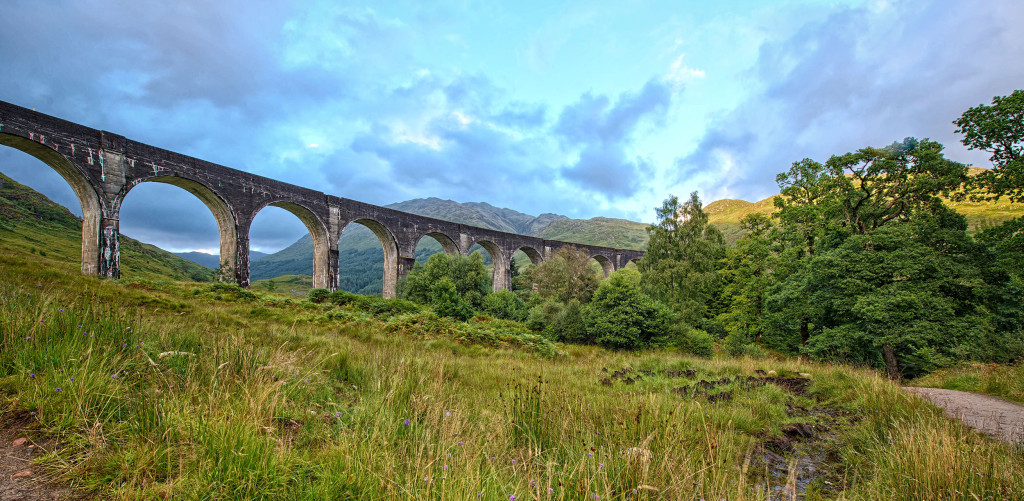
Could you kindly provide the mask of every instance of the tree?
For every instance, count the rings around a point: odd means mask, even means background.
[[[583,318],[587,333],[597,344],[610,349],[628,349],[633,350],[669,341],[677,328],[674,316],[669,308],[645,295],[640,284],[642,278],[636,270],[624,269],[615,273],[598,287],[591,302],[584,307]]]
[[[752,342],[760,342],[764,327],[764,302],[767,291],[772,282],[772,264],[774,260],[774,244],[771,239],[774,227],[769,216],[762,213],[750,213],[740,221],[740,227],[749,232],[739,239],[734,247],[728,249],[724,267],[721,272],[723,278],[722,301],[728,307],[719,317],[719,322],[728,333],[727,345],[735,347],[734,352],[742,351],[742,347]]]
[[[455,283],[451,281],[448,277],[443,277],[431,286],[430,293],[430,302],[438,316],[448,317],[463,321],[469,319],[473,314],[473,309],[458,292]]]
[[[515,294],[510,291],[504,290],[494,292],[485,296],[482,302],[482,310],[486,313],[496,318],[515,320],[522,320],[525,315],[526,309],[524,302]]]
[[[658,222],[646,228],[650,236],[646,254],[638,263],[645,287],[650,296],[667,304],[679,315],[681,320],[692,326],[700,326],[708,319],[709,307],[720,285],[720,278],[717,272],[719,261],[725,255],[725,244],[721,232],[710,224],[697,193],[693,192],[687,202],[680,204],[676,196],[670,196],[657,211]]]
[[[1016,90],[1008,96],[994,96],[991,106],[982,104],[965,111],[962,116],[953,122],[958,128],[955,132],[965,134],[962,143],[969,148],[990,152],[994,168],[978,175],[975,180],[978,187],[986,191],[988,196],[976,194],[978,198],[997,198],[1006,195],[1014,202],[1024,201],[1024,90]]]
[[[445,278],[452,282],[458,294],[465,300],[475,307],[479,306],[479,302],[489,290],[488,278],[481,253],[475,252],[468,257],[447,255],[442,253],[432,255],[425,264],[416,263],[405,279],[399,283],[399,297],[424,305],[432,305],[432,288],[436,283]]]
[[[534,284],[537,294],[546,299],[553,299],[565,303],[575,300],[585,304],[597,288],[600,280],[590,266],[590,256],[586,251],[572,246],[560,247],[549,259],[523,273],[528,275],[528,280]]]

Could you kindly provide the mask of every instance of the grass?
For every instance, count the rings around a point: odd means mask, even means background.
[[[64,447],[37,460],[40,466],[87,497],[102,499],[457,499],[765,499],[795,485],[803,486],[806,499],[1024,499],[1024,450],[975,434],[871,371],[794,359],[698,358],[669,350],[628,353],[548,342],[515,323],[479,317],[467,323],[447,321],[400,301],[342,295],[321,305],[271,292],[225,285],[178,282],[159,272],[158,257],[139,253],[136,272],[119,281],[79,276],[75,233],[35,221],[37,234],[23,230],[31,221],[0,219],[0,426],[26,426],[32,433],[59,437]],[[789,391],[774,384],[749,384],[762,371],[788,377],[810,374],[807,391]],[[778,468],[813,459],[819,473],[788,477]],[[812,438],[788,440],[794,425],[813,428]],[[50,239],[45,254],[31,252],[29,238]]]
[[[983,393],[1022,403],[1024,403],[1024,365],[1019,364],[1015,365],[983,364],[977,363],[951,368],[938,370],[911,382],[911,386],[917,386]]]
[[[60,435],[67,447],[42,459],[49,469],[85,493],[108,499],[178,498],[189,499],[406,499],[410,498],[509,499],[764,499],[770,486],[786,483],[752,464],[766,443],[791,423],[804,422],[836,428],[825,449],[836,460],[822,466],[828,473],[810,484],[808,498],[840,497],[845,499],[1018,498],[1024,495],[1024,453],[964,430],[873,372],[796,360],[700,359],[669,351],[622,353],[565,345],[553,357],[521,343],[497,343],[459,335],[457,325],[415,329],[418,312],[395,315],[328,303],[321,305],[227,286],[139,280],[109,281],[58,272],[27,256],[0,255],[6,276],[0,294],[0,404],[5,416],[27,416],[40,433]],[[771,385],[747,387],[738,381],[762,369],[788,375],[810,372],[813,383],[805,396]],[[732,401],[713,403],[702,395],[673,390],[726,376]],[[601,384],[607,372],[627,368],[646,375],[631,383]],[[791,413],[792,408],[836,409],[836,420]],[[692,369],[692,378],[664,373]]]

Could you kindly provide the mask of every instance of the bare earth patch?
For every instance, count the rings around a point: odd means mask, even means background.
[[[69,489],[54,482],[43,470],[33,463],[33,460],[52,450],[56,444],[52,438],[39,441],[32,440],[33,434],[27,432],[24,421],[6,422],[0,429],[0,501],[34,501],[67,499],[71,497]]]
[[[946,414],[957,419],[985,434],[1009,443],[1024,445],[1024,405],[1019,404],[983,394],[944,389],[913,387],[904,387],[909,392],[919,396],[944,409]]]

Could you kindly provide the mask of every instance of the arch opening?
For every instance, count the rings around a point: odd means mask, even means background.
[[[219,251],[223,230],[217,214],[221,208],[209,197],[217,197],[200,185],[168,178],[152,178],[129,186],[116,202],[119,216],[121,267],[124,276],[134,278],[157,278],[169,276],[178,280],[203,281],[215,280],[221,259]],[[161,250],[180,255],[185,261],[160,259],[159,254],[147,245],[155,246]],[[228,225],[233,234],[233,222]]]
[[[480,240],[470,247],[466,253],[467,256],[481,249],[485,251],[485,265],[490,264],[492,268],[492,290],[497,291],[510,289],[509,274],[509,263],[512,255],[506,256],[504,251],[493,242],[485,240]]]
[[[31,156],[52,168],[70,187],[78,201],[82,217],[82,233],[80,254],[82,274],[95,275],[100,273],[99,237],[103,214],[103,205],[98,193],[85,173],[80,170],[68,159],[58,152],[47,146],[23,137],[0,132],[0,144],[22,152]]]
[[[384,297],[394,297],[398,276],[398,250],[397,241],[391,231],[378,221],[366,218],[359,218],[348,223],[343,230],[338,244],[339,254],[338,270],[339,278],[338,289],[349,292],[368,295],[380,295]]]
[[[602,255],[593,255],[591,258],[591,262],[596,262],[598,269],[597,271],[602,274],[605,279],[609,277],[615,270],[612,261],[608,258]]]
[[[281,288],[293,294],[303,295],[311,288],[332,288],[330,268],[330,241],[326,225],[311,209],[299,204],[282,201],[274,201],[257,210],[252,219],[249,234],[252,255],[257,257],[249,264],[250,276],[257,287],[275,290]],[[302,226],[295,226],[293,216],[301,222]]]
[[[529,271],[536,266],[540,265],[543,261],[541,254],[531,247],[524,246],[518,249],[514,252],[510,261],[509,278],[512,290],[533,290],[533,283],[528,281]]]
[[[414,249],[414,255],[416,262],[425,263],[432,255],[443,252],[448,255],[461,255],[458,246],[453,239],[443,233],[437,232],[432,232],[425,234],[419,238]]]

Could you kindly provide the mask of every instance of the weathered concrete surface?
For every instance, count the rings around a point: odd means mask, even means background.
[[[122,136],[90,128],[0,101],[0,143],[33,155],[57,171],[71,185],[83,208],[82,273],[117,278],[120,274],[118,240],[119,209],[123,200],[134,187],[147,181],[172,184],[192,193],[210,209],[219,226],[222,279],[231,280],[246,288],[249,284],[249,229],[258,212],[268,206],[278,206],[296,215],[308,229],[314,243],[313,286],[335,290],[338,283],[338,243],[345,226],[354,222],[366,225],[376,234],[384,250],[384,297],[394,297],[397,280],[412,268],[415,246],[424,235],[437,239],[448,254],[466,254],[475,243],[484,247],[494,260],[494,290],[510,288],[510,264],[513,253],[522,249],[536,264],[548,258],[556,249],[570,244],[585,250],[602,265],[606,275],[641,257],[644,252],[554,241],[480,228],[402,212],[331,195],[205,161],[133,141]]]

